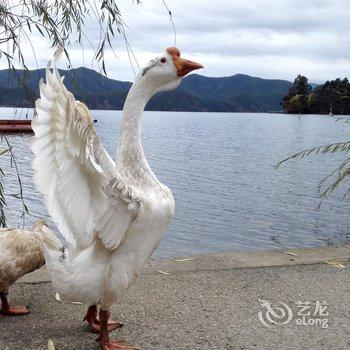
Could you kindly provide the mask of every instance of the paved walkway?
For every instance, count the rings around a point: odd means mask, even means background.
[[[113,306],[112,317],[124,323],[124,327],[112,333],[114,337],[122,338],[144,350],[155,349],[191,350],[248,349],[286,350],[291,349],[316,349],[335,350],[350,349],[350,245],[341,247],[331,247],[250,253],[236,253],[198,256],[190,260],[174,260],[152,261],[121,303]],[[0,315],[0,349],[46,349],[49,337],[53,340],[56,350],[98,349],[94,335],[89,333],[82,321],[86,307],[63,300],[59,303],[55,298],[55,292],[44,270],[39,270],[21,280],[11,288],[10,297],[13,304],[31,304],[30,315],[19,317],[5,317]],[[302,311],[297,302],[310,302],[310,309]],[[271,302],[271,310],[261,306],[259,299]],[[277,310],[276,306],[285,309],[285,318],[279,318],[283,309]],[[310,316],[297,315],[300,311],[305,314],[311,312]],[[319,322],[327,323],[328,327],[324,329]],[[259,312],[266,326],[258,319]]]

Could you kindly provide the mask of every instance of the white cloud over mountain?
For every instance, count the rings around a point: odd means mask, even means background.
[[[204,64],[205,69],[200,73],[209,76],[223,76],[241,73],[268,78],[278,78],[292,80],[299,73],[306,75],[312,82],[319,82],[337,77],[349,76],[350,68],[350,28],[349,24],[350,2],[345,0],[322,0],[305,2],[300,0],[267,0],[263,1],[253,0],[239,1],[187,0],[168,0],[167,4],[172,11],[177,33],[177,45],[185,57],[197,60]],[[174,35],[169,17],[161,0],[144,0],[141,4],[128,0],[122,0],[119,5],[127,26],[127,37],[134,51],[138,61],[141,65],[168,46],[174,45]],[[117,58],[110,50],[106,54],[107,69],[111,78],[133,80],[133,75],[122,37],[117,37],[113,41]],[[74,67],[84,64],[88,67],[92,67],[91,61],[93,53],[86,41],[83,54],[82,48],[72,46],[69,50]],[[52,54],[46,42],[38,37],[34,37],[37,60],[37,65],[42,67]],[[99,39],[99,26],[92,21],[87,21],[86,33],[92,43],[96,44]],[[24,48],[31,69],[37,67],[29,45]],[[93,68],[97,69],[96,62]]]

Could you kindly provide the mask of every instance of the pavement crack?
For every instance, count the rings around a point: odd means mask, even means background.
[[[51,281],[36,281],[32,282],[17,282],[16,284],[34,285],[38,285],[43,284],[51,283]]]

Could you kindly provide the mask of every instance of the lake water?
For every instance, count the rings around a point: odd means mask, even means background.
[[[150,164],[158,178],[172,189],[176,203],[176,214],[164,239],[155,253],[155,257],[183,256],[201,253],[315,246],[338,244],[349,241],[350,202],[342,197],[345,187],[326,201],[318,212],[314,210],[318,203],[316,188],[317,183],[333,170],[346,155],[319,156],[290,162],[276,171],[272,169],[275,163],[291,154],[306,148],[349,139],[350,126],[327,116],[308,115],[300,118],[295,115],[239,113],[207,113],[145,112],[143,118],[143,147]],[[38,217],[48,218],[41,196],[35,189],[32,179],[30,146],[31,135],[9,135],[22,178],[25,201],[31,213],[26,216],[26,227],[30,227]],[[121,116],[121,111],[93,111],[93,117],[99,120],[96,126],[104,145],[113,157],[115,157],[118,127]],[[21,201],[7,195],[7,205],[8,226],[22,226]],[[5,169],[5,184],[7,193],[18,193],[17,180],[8,158],[0,157],[1,167]],[[0,108],[0,118],[13,117],[14,110],[10,108]],[[27,110],[21,110],[23,117]]]

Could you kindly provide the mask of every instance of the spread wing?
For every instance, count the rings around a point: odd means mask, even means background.
[[[71,93],[65,87],[56,66],[60,52],[55,54],[52,73],[50,70],[51,62],[47,65],[46,74],[46,82],[40,81],[40,97],[36,102],[37,114],[33,120],[32,125],[35,134],[32,149],[34,156],[33,164],[34,174],[34,181],[39,191],[43,193],[46,206],[51,215],[65,239],[73,246],[86,247],[99,237],[106,248],[115,249],[120,244],[130,223],[137,214],[140,204],[140,200],[131,188],[127,186],[117,171],[114,163],[100,142],[89,111],[83,103],[76,101]]]

